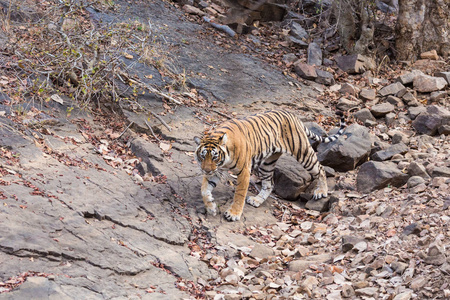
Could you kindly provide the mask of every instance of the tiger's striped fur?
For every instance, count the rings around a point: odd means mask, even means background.
[[[269,111],[269,112],[253,115],[241,120],[232,119],[211,130],[201,140],[197,136],[195,140],[198,145],[195,156],[204,174],[201,191],[205,206],[209,214],[215,215],[217,211],[216,205],[212,196],[212,191],[219,181],[218,170],[228,170],[237,176],[237,185],[232,205],[224,214],[229,221],[239,220],[242,213],[248,188],[252,168],[258,170],[262,180],[262,188],[259,195],[248,197],[247,202],[253,206],[258,207],[266,200],[273,190],[273,172],[277,161],[283,153],[288,153],[294,156],[310,174],[312,180],[318,179],[318,183],[313,196],[316,200],[328,196],[328,190],[325,173],[317,158],[316,154],[309,142],[308,138],[325,143],[336,140],[343,132],[346,125],[342,115],[339,132],[329,137],[321,137],[313,133],[305,127],[299,118],[287,111]]]

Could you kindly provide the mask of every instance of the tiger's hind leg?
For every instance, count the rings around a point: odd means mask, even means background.
[[[313,180],[317,180],[317,184],[313,196],[312,200],[318,200],[322,198],[326,198],[328,195],[328,188],[325,171],[324,171],[323,167],[318,160],[315,152],[309,144],[305,154],[300,161],[299,159],[299,155],[297,155],[297,159],[301,162],[303,166],[309,173],[312,179]]]
[[[281,155],[281,153],[275,153],[262,162],[258,170],[261,176],[262,186],[261,190],[257,196],[249,196],[246,201],[249,204],[255,207],[259,207],[270,195],[273,189],[273,174],[275,167],[276,163]]]

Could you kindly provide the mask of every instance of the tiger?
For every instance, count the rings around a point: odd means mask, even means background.
[[[232,204],[223,214],[228,221],[238,221],[242,214],[245,202],[255,207],[259,207],[270,195],[273,189],[273,173],[277,161],[284,152],[295,157],[309,173],[312,181],[317,179],[317,184],[312,199],[317,200],[328,196],[328,189],[325,172],[318,160],[315,152],[308,139],[325,143],[332,142],[342,135],[346,126],[345,119],[341,113],[340,128],[336,134],[326,137],[319,136],[308,130],[297,116],[290,112],[282,110],[276,110],[252,115],[242,119],[231,119],[205,133],[202,138],[194,137],[194,141],[197,145],[194,155],[204,175],[201,187],[201,193],[207,213],[213,216],[217,214],[217,206],[212,195],[213,190],[220,180],[220,173],[225,170],[237,176],[237,183]],[[261,180],[261,189],[258,195],[246,198],[252,170],[256,170]]]

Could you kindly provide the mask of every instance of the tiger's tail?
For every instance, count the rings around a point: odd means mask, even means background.
[[[305,127],[305,131],[308,137],[315,141],[317,141],[323,143],[328,143],[338,139],[338,137],[342,135],[346,126],[345,117],[343,113],[341,112],[337,112],[336,114],[341,116],[340,123],[340,127],[337,133],[331,136],[325,137],[324,137],[317,135],[309,130],[309,129]]]

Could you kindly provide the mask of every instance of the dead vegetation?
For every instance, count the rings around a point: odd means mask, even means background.
[[[69,106],[67,110],[68,115],[75,106],[84,109],[101,108],[103,103],[119,103],[123,101],[134,101],[139,93],[143,91],[154,93],[174,103],[181,104],[181,102],[155,86],[145,84],[128,72],[136,61],[152,65],[174,80],[170,88],[172,92],[185,87],[185,75],[171,72],[170,60],[164,53],[164,46],[159,37],[154,34],[150,21],[146,24],[136,21],[103,23],[96,18],[97,13],[115,9],[112,1],[47,1],[35,3],[10,0],[7,7],[2,2],[5,14],[2,25],[2,35],[5,41],[2,47],[1,62],[3,67],[1,71],[3,88],[12,100],[12,105],[21,103],[24,101],[41,104],[52,100]],[[34,16],[25,14],[28,5],[33,5]]]

